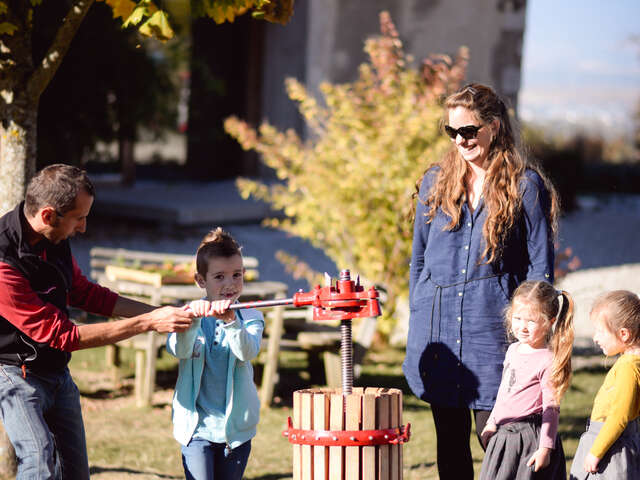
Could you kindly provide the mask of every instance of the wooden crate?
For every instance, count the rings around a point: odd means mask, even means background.
[[[127,280],[159,287],[163,285],[176,284],[191,284],[195,282],[193,273],[189,272],[175,272],[170,274],[161,272],[148,271],[132,268],[113,265],[107,265],[105,268],[105,275],[110,281]]]
[[[293,414],[293,428],[318,432],[329,431],[352,431],[393,429],[402,427],[402,392],[398,389],[374,388],[353,388],[352,394],[343,397],[341,389],[313,389],[294,391]],[[394,444],[358,446],[327,446],[299,444],[293,444],[293,480],[402,480],[402,443]]]
[[[130,265],[111,264],[104,260],[92,260],[92,269],[101,266],[107,279],[111,281],[126,280],[159,287],[163,285],[195,284],[193,265],[187,270],[176,271],[172,272],[160,271],[162,267],[162,263],[145,263],[145,267],[140,268]],[[255,268],[245,268],[245,273],[244,278],[245,282],[257,281],[259,277],[259,271]],[[110,261],[114,262],[123,261],[120,257]],[[255,262],[248,262],[252,264]]]

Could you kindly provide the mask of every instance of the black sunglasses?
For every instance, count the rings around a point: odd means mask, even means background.
[[[479,126],[471,125],[463,126],[455,129],[448,125],[445,125],[444,128],[446,133],[450,138],[451,140],[455,140],[459,134],[463,139],[468,140],[476,138],[478,132],[484,125]]]

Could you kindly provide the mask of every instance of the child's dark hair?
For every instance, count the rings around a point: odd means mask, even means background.
[[[216,228],[205,235],[198,248],[196,256],[196,272],[203,276],[206,276],[209,260],[216,257],[223,257],[227,258],[236,255],[241,255],[241,247],[231,235],[220,227]]]
[[[623,290],[616,290],[601,294],[595,300],[591,310],[591,314],[598,313],[607,313],[601,317],[607,327],[612,333],[616,333],[622,328],[626,328],[630,334],[627,344],[634,344],[640,342],[640,298],[635,294],[629,291]]]
[[[570,294],[564,290],[559,291],[546,281],[525,281],[514,292],[511,303],[506,312],[506,322],[511,332],[511,316],[514,302],[518,300],[529,304],[549,321],[555,319],[551,328],[549,341],[553,355],[553,360],[551,370],[550,383],[555,393],[555,400],[559,403],[568,387],[571,379],[571,358],[574,336],[573,318],[574,308],[574,302]]]

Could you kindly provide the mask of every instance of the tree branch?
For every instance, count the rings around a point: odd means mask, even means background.
[[[52,79],[66,54],[71,42],[75,35],[87,12],[95,0],[74,0],[70,9],[57,32],[53,42],[40,63],[28,81],[27,90],[28,94],[34,99],[38,99]]]

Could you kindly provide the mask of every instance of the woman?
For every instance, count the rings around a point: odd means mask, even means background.
[[[553,282],[554,249],[553,244],[558,206],[557,196],[547,179],[517,151],[505,104],[490,88],[479,84],[469,84],[446,99],[446,130],[453,146],[440,162],[427,170],[419,183],[410,274],[410,324],[403,372],[414,394],[431,405],[436,428],[438,469],[441,479],[473,479],[473,468],[469,440],[471,429],[471,409],[474,414],[478,439],[494,404],[501,377],[507,342],[502,314],[515,288],[524,280],[543,280]]]

